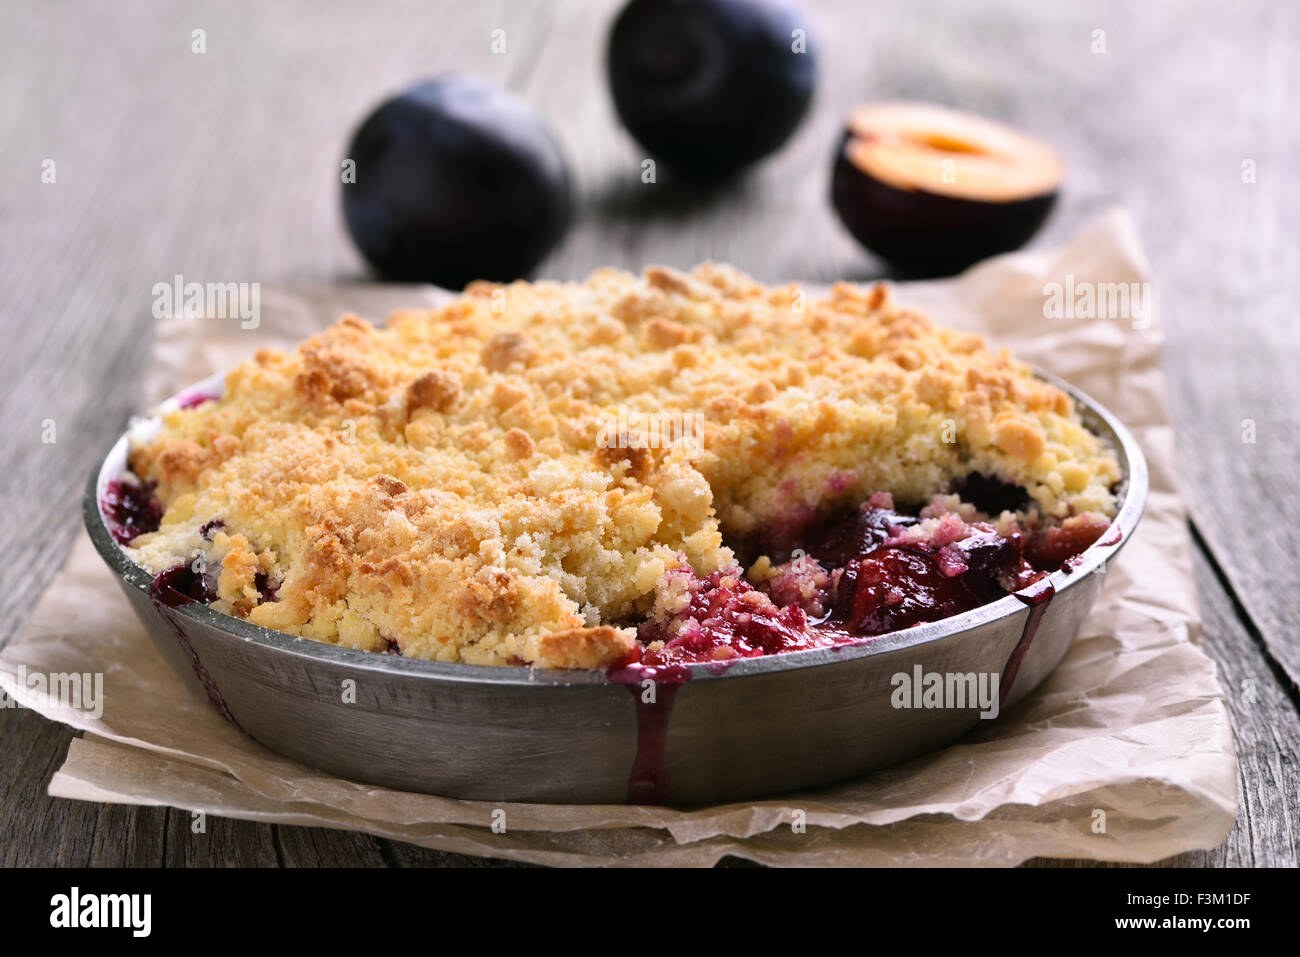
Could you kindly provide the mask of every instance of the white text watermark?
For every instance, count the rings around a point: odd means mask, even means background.
[[[982,719],[996,719],[1000,710],[1000,673],[949,673],[925,672],[920,665],[915,665],[911,673],[899,672],[891,676],[891,705],[897,709],[948,709],[961,710],[978,708]]]
[[[598,448],[635,449],[639,448],[662,449],[680,447],[689,455],[697,454],[702,448],[699,418],[696,413],[675,411],[661,412],[643,412],[619,406],[616,418],[603,423],[597,440]]]
[[[187,317],[224,319],[239,318],[241,329],[256,329],[260,324],[260,284],[256,282],[188,282],[178,273],[170,283],[160,282],[153,285],[153,316],[158,319]]]
[[[20,704],[9,689],[24,689],[46,698],[57,708],[78,710],[97,720],[103,715],[103,673],[53,673],[29,672],[25,665],[20,665],[12,672],[0,670],[0,709],[18,708]]]
[[[1153,305],[1150,282],[1095,282],[1077,279],[1073,274],[1067,274],[1062,282],[1047,282],[1043,288],[1044,301],[1043,316],[1050,319],[1124,319],[1130,321],[1134,329],[1145,329],[1151,326]]]

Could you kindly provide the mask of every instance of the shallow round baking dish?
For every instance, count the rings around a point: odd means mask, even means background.
[[[125,472],[128,441],[158,428],[158,418],[141,420],[119,438],[90,479],[83,502],[88,532],[153,641],[174,670],[255,740],[291,758],[356,781],[453,797],[494,801],[699,804],[771,794],[850,778],[950,744],[981,722],[981,707],[897,707],[902,676],[971,676],[1001,690],[998,710],[1004,712],[1030,693],[1059,663],[1100,591],[1104,569],[1136,528],[1149,486],[1145,460],[1132,435],[1104,408],[1058,378],[1041,376],[1073,395],[1085,424],[1114,448],[1122,470],[1117,519],[1099,541],[1028,595],[1011,595],[963,614],[850,645],[741,660],[722,670],[702,665],[662,672],[601,673],[448,664],[352,650],[272,631],[195,604],[169,607],[150,598],[151,577],[115,542],[100,508],[108,482]],[[160,410],[222,391],[222,377],[212,377],[163,404]]]

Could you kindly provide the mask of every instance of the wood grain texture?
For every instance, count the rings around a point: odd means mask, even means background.
[[[475,4],[407,0],[362,9],[341,2],[22,3],[0,5],[0,310],[5,345],[0,350],[0,644],[23,627],[34,597],[56,573],[79,522],[76,505],[85,475],[132,410],[151,335],[152,284],[179,274],[196,281],[301,282],[365,277],[340,221],[338,171],[352,127],[376,101],[413,81],[453,69],[481,74],[511,86],[548,117],[572,162],[582,205],[576,227],[539,272],[577,278],[599,266],[689,265],[706,258],[733,261],[763,280],[870,278],[883,270],[840,229],[826,201],[831,154],[842,115],[859,99],[930,98],[1002,117],[1059,146],[1071,170],[1065,196],[1036,244],[1059,243],[1105,207],[1121,203],[1133,211],[1152,257],[1185,484],[1204,553],[1198,566],[1209,650],[1222,667],[1242,759],[1242,821],[1222,847],[1182,862],[1212,865],[1296,862],[1300,679],[1300,495],[1295,479],[1300,441],[1300,347],[1292,330],[1300,285],[1300,126],[1293,122],[1300,7],[1267,2],[1070,3],[828,0],[809,5],[821,80],[812,115],[786,149],[737,183],[706,193],[677,184],[663,168],[654,185],[640,182],[642,153],[617,125],[603,81],[604,36],[618,3],[516,1]],[[407,866],[472,862],[341,832],[209,820],[206,834],[194,835],[184,812],[51,801],[43,789],[66,749],[68,732],[27,712],[0,711],[0,863],[302,865],[344,863]],[[505,30],[507,53],[491,53],[491,30]],[[41,183],[43,160],[56,161],[56,183]],[[207,53],[191,52],[193,30],[204,29]],[[1094,53],[1095,30],[1105,31],[1106,53]],[[1254,182],[1242,182],[1245,161],[1254,161]]]

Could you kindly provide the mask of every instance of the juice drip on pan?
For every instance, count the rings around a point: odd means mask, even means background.
[[[1113,546],[1117,545],[1121,542],[1123,533],[1121,528],[1117,524],[1100,540],[1096,544],[1100,546]]]
[[[622,684],[633,694],[636,704],[637,726],[637,748],[627,785],[627,804],[659,805],[668,803],[671,783],[666,764],[666,750],[669,721],[678,690],[692,676],[689,668],[678,666],[650,667],[639,665],[608,670],[607,675],[611,681]]]
[[[1014,593],[1015,597],[1030,608],[1021,637],[1004,668],[999,690],[999,701],[1004,701],[1008,698],[1015,678],[1024,660],[1035,637],[1040,624],[1055,593],[1055,588],[1050,579],[1044,578],[1033,585]]]
[[[1005,700],[1010,692],[1012,684],[1027,653],[1049,604],[1056,591],[1050,580],[1044,579],[1039,583],[1014,593],[1015,597],[1031,608],[1021,638],[1005,666],[998,699]],[[1115,547],[1123,541],[1123,530],[1116,524],[1094,544],[1101,547]],[[1062,566],[1062,571],[1069,575],[1076,571],[1084,556],[1080,553],[1067,560]]]
[[[167,623],[178,643],[187,657],[196,676],[210,700],[226,720],[240,730],[244,730],[229,709],[215,682],[202,663],[183,629],[174,619],[172,609],[195,602],[195,598],[174,586],[168,575],[177,571],[173,569],[158,575],[150,584],[148,594],[163,620]]]
[[[1117,546],[1123,541],[1123,532],[1117,523],[1094,543],[1094,547],[1112,547]],[[1067,574],[1074,574],[1083,563],[1087,552],[1080,552],[1064,561],[1061,566],[1061,571]]]

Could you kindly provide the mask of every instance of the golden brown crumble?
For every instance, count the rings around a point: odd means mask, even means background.
[[[593,668],[621,660],[635,643],[635,624],[663,603],[665,572],[688,564],[701,576],[734,564],[725,543],[863,501],[878,490],[921,503],[973,470],[1025,487],[1044,518],[1113,514],[1119,469],[1111,452],[1081,425],[1068,396],[974,335],[943,329],[892,301],[885,286],[836,285],[827,299],[809,299],[795,285],[767,288],[728,266],[705,264],[688,274],[652,267],[641,277],[604,269],[582,284],[476,284],[440,310],[397,312],[381,330],[352,315],[288,353],[264,350],[229,374],[223,399],[168,414],[157,438],[132,449],[132,469],[157,484],[166,511],[160,531],[136,538],[132,554],[157,573],[199,551],[221,568],[216,608],[268,627],[327,642],[454,662]],[[209,541],[199,530],[216,519],[225,524]]]

